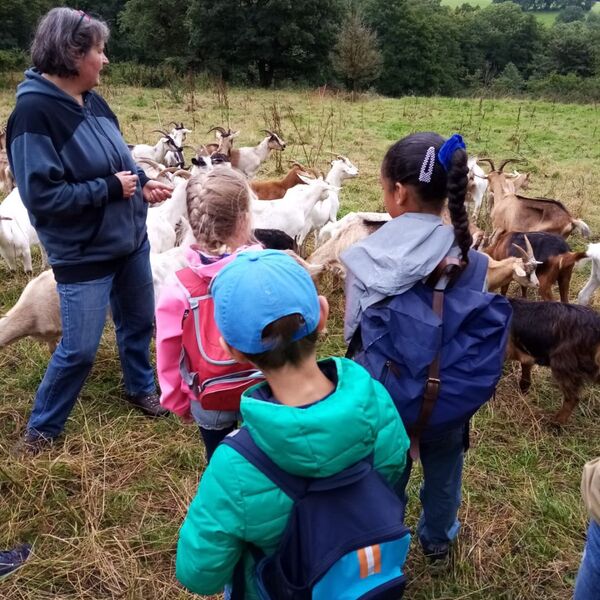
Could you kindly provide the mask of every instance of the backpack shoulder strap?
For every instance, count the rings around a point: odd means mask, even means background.
[[[440,377],[440,348],[429,368],[419,415],[416,422],[409,430],[410,446],[409,455],[414,462],[418,461],[420,456],[419,447],[420,437],[430,418],[438,398],[441,384]],[[444,289],[463,272],[464,264],[457,258],[446,256],[437,266],[427,280],[426,284],[433,289],[433,310],[443,323]]]
[[[276,485],[287,495],[295,501],[302,497],[306,491],[310,480],[289,473],[280,468],[268,455],[257,446],[250,433],[246,427],[241,427],[239,430],[227,436],[221,443],[231,447],[258,469]]]

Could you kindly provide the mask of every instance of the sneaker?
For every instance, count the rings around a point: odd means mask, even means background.
[[[4,551],[0,551],[0,580],[22,567],[30,555],[31,547],[29,544],[22,544],[12,550]]]
[[[30,457],[35,456],[45,451],[50,449],[53,443],[53,439],[33,429],[27,429],[17,443],[13,446],[12,451],[13,456],[18,457]]]
[[[152,393],[150,394],[144,394],[140,395],[126,394],[125,397],[128,402],[146,414],[153,417],[163,417],[168,415],[169,411],[162,407],[157,393]]]

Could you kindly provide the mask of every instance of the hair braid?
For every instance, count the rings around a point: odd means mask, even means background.
[[[208,174],[198,175],[189,180],[186,190],[186,197],[189,221],[195,238],[203,250],[212,254],[220,254],[226,251],[231,238],[239,233],[240,227],[249,223],[250,199],[250,193],[246,179],[235,171],[229,168],[216,168]],[[248,227],[247,238],[251,242],[251,233]]]
[[[447,175],[447,187],[448,207],[451,219],[455,232],[456,240],[461,251],[463,261],[468,264],[468,252],[472,243],[472,238],[469,228],[469,221],[465,205],[465,199],[468,182],[468,177],[467,154],[463,149],[457,149],[452,156],[450,169]]]

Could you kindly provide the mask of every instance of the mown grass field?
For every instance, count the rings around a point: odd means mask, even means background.
[[[35,542],[35,555],[24,569],[0,584],[1,600],[188,599],[174,579],[173,564],[177,532],[205,464],[201,443],[194,426],[181,426],[174,417],[153,422],[130,411],[120,399],[120,371],[111,327],[105,333],[94,370],[67,425],[64,444],[37,458],[16,462],[8,452],[25,426],[33,396],[49,357],[46,348],[26,339],[0,352],[0,549],[24,540]],[[273,92],[231,89],[226,97],[215,90],[157,90],[104,86],[101,90],[120,119],[128,142],[153,141],[151,130],[176,119],[195,129],[189,143],[207,142],[206,130],[216,124],[241,128],[240,145],[260,139],[259,130],[280,118],[280,131],[289,144],[283,158],[314,162],[325,170],[328,150],[345,154],[359,166],[360,178],[348,183],[341,193],[341,212],[383,209],[378,180],[379,165],[387,146],[400,137],[415,130],[434,130],[446,135],[461,131],[473,153],[498,159],[520,157],[519,169],[533,172],[530,193],[559,198],[591,226],[596,241],[600,237],[599,107],[539,102],[427,98],[382,99],[373,96],[351,104],[342,97],[307,91]],[[465,464],[462,529],[451,570],[443,577],[432,577],[415,544],[406,568],[411,582],[405,597],[411,600],[488,599],[516,600],[569,599],[583,544],[586,521],[578,490],[582,464],[600,453],[600,405],[597,388],[588,386],[569,425],[559,434],[548,426],[544,416],[560,407],[561,398],[545,369],[535,370],[533,391],[525,398],[518,392],[516,368],[508,364],[494,401],[473,418],[472,449]],[[319,351],[322,355],[342,353],[342,294],[331,280],[322,285],[333,305],[333,315]],[[10,273],[0,264],[0,313],[14,305],[28,278],[22,273]],[[0,91],[0,123],[7,118],[13,103],[13,92]],[[576,272],[570,293],[573,300],[589,274],[589,266]],[[417,484],[412,480],[409,526],[415,526],[417,516]],[[269,160],[260,176],[275,175],[276,160]],[[584,249],[584,240],[575,236],[571,241],[573,249]]]

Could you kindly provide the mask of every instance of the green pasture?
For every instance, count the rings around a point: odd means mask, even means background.
[[[38,458],[15,461],[8,452],[25,426],[33,397],[49,357],[46,347],[25,339],[0,352],[0,549],[26,539],[35,543],[35,555],[26,567],[0,584],[1,600],[168,600],[192,598],[175,583],[173,565],[177,533],[204,467],[203,449],[195,426],[183,426],[174,418],[152,421],[130,411],[121,400],[121,380],[113,332],[107,327],[93,372],[68,423],[64,443]],[[571,105],[523,100],[364,97],[355,102],[322,90],[272,91],[185,88],[175,85],[165,90],[104,86],[101,91],[117,114],[128,142],[149,142],[157,137],[150,131],[175,119],[194,129],[187,143],[198,144],[211,139],[205,132],[215,124],[240,129],[239,145],[259,142],[261,128],[277,128],[289,145],[281,160],[295,159],[327,169],[330,152],[346,154],[359,168],[360,176],[341,190],[341,212],[383,209],[378,178],[379,164],[388,145],[411,131],[434,130],[446,136],[461,131],[472,153],[497,159],[518,158],[517,169],[533,173],[530,194],[562,199],[576,217],[586,219],[597,241],[600,233],[599,108],[593,105]],[[405,597],[410,600],[567,600],[570,596],[584,541],[586,520],[578,489],[583,463],[600,454],[598,387],[587,387],[570,423],[560,433],[550,427],[545,416],[558,409],[562,400],[546,369],[537,368],[529,396],[518,393],[516,366],[507,364],[495,399],[472,422],[471,450],[466,461],[461,533],[449,573],[433,577],[415,544],[406,569],[411,583]],[[339,284],[329,279],[321,285],[333,306],[333,315],[319,348],[322,355],[343,353],[343,300]],[[0,262],[0,314],[14,305],[28,279],[22,272],[12,273]],[[14,94],[0,91],[0,124],[9,116]],[[589,274],[589,265],[575,272],[570,295],[573,300]],[[409,526],[417,522],[417,482],[412,482]],[[273,157],[261,170],[260,177],[277,175],[277,162]],[[584,249],[586,242],[576,235],[569,241],[574,249]]]
[[[445,5],[453,7],[458,7],[464,4],[468,4],[474,6],[484,7],[492,4],[492,0],[442,0],[442,5]],[[559,11],[536,11],[534,14],[539,21],[550,27],[554,22]],[[596,4],[592,7],[592,11],[600,12],[600,2],[596,2]]]

